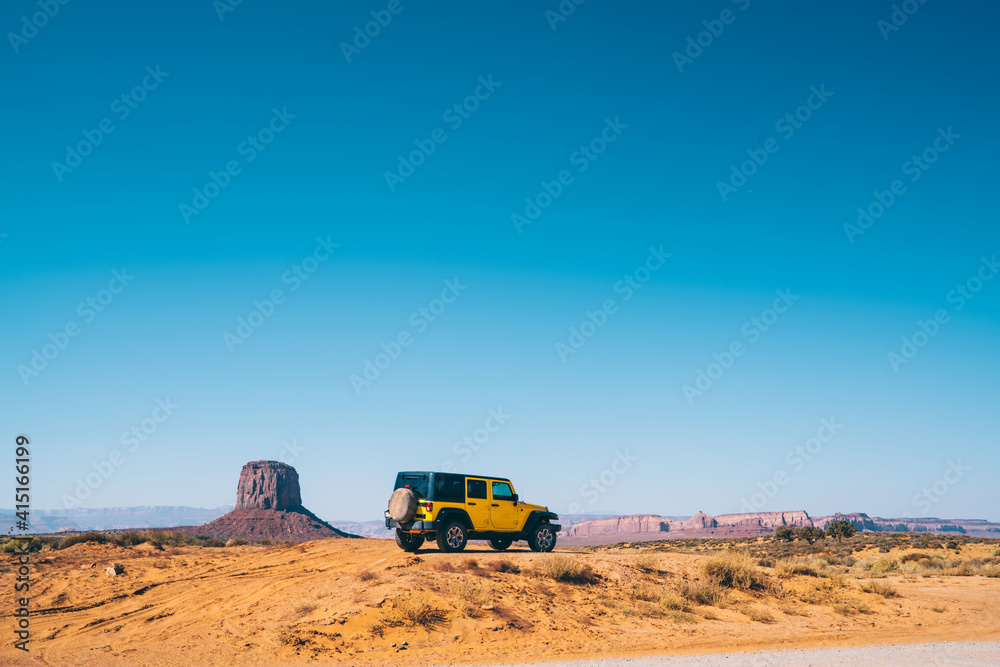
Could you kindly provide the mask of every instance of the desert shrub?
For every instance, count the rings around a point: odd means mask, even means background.
[[[635,558],[633,562],[636,568],[645,573],[652,573],[658,571],[658,563],[656,558],[650,554],[643,554]]]
[[[774,574],[780,578],[789,578],[793,576],[807,576],[818,577],[822,575],[813,566],[802,563],[796,563],[789,561],[779,561],[774,568]]]
[[[201,542],[200,546],[210,548],[220,548],[225,546],[225,543],[218,539],[207,539]]]
[[[704,578],[725,588],[731,588],[739,590],[761,590],[768,587],[768,581],[766,575],[760,571],[748,555],[738,552],[730,551],[705,559],[700,565],[700,572]]]
[[[912,552],[904,555],[900,558],[900,563],[906,563],[912,561],[919,561],[929,559],[932,557],[928,554],[920,552]]]
[[[32,553],[41,551],[44,546],[46,546],[46,542],[38,538],[32,538],[28,540],[20,539],[9,539],[3,544],[2,553]]]
[[[94,531],[85,532],[68,535],[60,541],[58,548],[65,549],[76,544],[92,542],[99,544],[107,543],[109,540],[106,534]]]
[[[456,607],[467,616],[471,618],[478,617],[481,613],[481,608],[491,600],[490,592],[483,586],[463,579],[456,579],[449,583],[449,588],[452,593],[457,599]]]
[[[775,530],[774,537],[775,541],[790,542],[795,538],[795,531],[793,527],[788,525],[782,525]]]
[[[626,597],[631,600],[655,601],[659,599],[661,594],[660,590],[645,581],[632,582],[629,586],[625,587],[623,591]]]
[[[943,575],[948,576],[970,576],[976,573],[977,569],[974,564],[966,561],[953,561],[949,567],[944,568],[939,572]]]
[[[436,609],[429,604],[424,594],[411,594],[395,602],[394,608],[397,617],[392,621],[396,624],[404,624],[412,626],[420,626],[432,631],[443,623],[446,615],[440,610]]]
[[[368,570],[360,572],[356,575],[359,580],[363,582],[376,581],[379,579],[379,575],[375,572]]]
[[[879,595],[886,598],[892,598],[899,597],[898,591],[888,582],[876,579],[871,579],[859,583],[860,589],[865,592]]]
[[[953,540],[946,542],[945,547],[947,549],[958,549],[959,547],[958,543]]]
[[[667,611],[689,611],[688,600],[677,592],[671,591],[666,591],[660,595],[658,602],[661,608]]]
[[[753,621],[763,623],[771,623],[775,620],[768,610],[762,607],[748,604],[742,604],[737,606],[737,610],[747,616]]]
[[[980,570],[980,574],[986,577],[995,578],[1000,578],[1000,565],[991,564],[985,566]]]
[[[826,535],[830,538],[836,538],[839,542],[846,538],[852,538],[857,532],[856,527],[849,522],[841,520],[837,520],[829,523],[826,528]]]
[[[727,592],[718,584],[714,582],[698,581],[693,582],[685,582],[679,585],[677,589],[677,593],[684,598],[697,605],[707,606],[726,607],[729,603],[729,597]]]
[[[248,540],[242,539],[231,538],[227,540],[225,546],[228,547],[243,546],[249,544]]]
[[[598,582],[599,578],[593,571],[589,564],[583,563],[562,555],[557,555],[544,558],[534,566],[535,573],[539,576],[550,578],[556,581],[575,584],[594,584]]]
[[[379,619],[369,623],[366,625],[366,629],[372,637],[382,637],[385,631],[386,625],[383,620]]]
[[[871,563],[870,570],[873,574],[884,574],[892,572],[897,572],[899,569],[899,562],[892,558],[882,558],[876,560]]]
[[[770,567],[768,568],[774,567],[775,563],[774,559],[768,558],[761,558],[757,560],[757,565],[761,567]]]
[[[317,609],[317,605],[310,603],[303,603],[298,605],[294,609],[295,617],[298,618],[304,617]]]
[[[504,573],[519,574],[521,570],[519,566],[508,560],[496,560],[498,561],[493,561],[487,565],[487,569],[496,573]]]

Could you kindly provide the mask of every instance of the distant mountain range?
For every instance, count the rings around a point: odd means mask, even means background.
[[[31,533],[51,533],[73,531],[127,529],[166,528],[185,525],[201,525],[214,520],[233,509],[233,506],[222,506],[212,509],[181,506],[140,506],[136,507],[96,508],[81,508],[65,510],[31,510],[29,516]],[[14,509],[0,509],[0,530],[6,532],[7,527],[13,527],[17,521]]]

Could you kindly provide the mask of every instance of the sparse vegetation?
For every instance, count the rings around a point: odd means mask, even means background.
[[[476,618],[481,614],[483,606],[491,601],[491,594],[483,585],[463,579],[455,579],[449,583],[449,590],[457,599],[457,606],[460,611],[470,618]]]
[[[860,589],[865,592],[879,595],[886,598],[892,598],[899,597],[899,594],[895,587],[885,581],[876,579],[870,579],[859,584]]]
[[[365,582],[376,581],[380,578],[378,574],[370,570],[366,570],[359,573],[357,577],[360,581]]]
[[[500,560],[496,561],[493,561],[487,566],[487,570],[494,573],[503,573],[518,574],[522,571],[519,566],[508,560]]]
[[[750,557],[744,553],[733,551],[728,551],[702,561],[700,568],[701,573],[706,579],[723,587],[739,590],[763,590],[769,587],[767,576],[758,568]]]
[[[544,558],[535,565],[535,573],[539,576],[545,577],[561,582],[584,585],[597,584],[599,577],[593,571],[590,565],[562,555],[552,555]]]
[[[658,571],[657,559],[651,554],[643,554],[636,557],[633,562],[636,568],[645,573],[654,573]]]
[[[694,582],[685,582],[679,585],[676,592],[685,599],[697,605],[708,606],[713,606],[723,608],[728,606],[730,601],[728,593],[717,583],[711,582],[696,581]]]
[[[775,576],[784,579],[794,576],[805,576],[818,577],[822,575],[813,567],[807,564],[788,561],[780,561],[774,565],[774,572]]]
[[[826,531],[827,537],[836,538],[839,543],[845,538],[849,538],[857,533],[856,527],[850,522],[842,520],[831,521],[827,526]]]

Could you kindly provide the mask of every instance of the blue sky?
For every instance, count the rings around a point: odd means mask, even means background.
[[[792,9],[751,2],[584,3],[562,21],[551,17],[558,3],[265,3],[247,0],[223,13],[210,1],[68,3],[45,21],[37,3],[17,0],[0,9],[7,44],[3,56],[4,208],[0,244],[0,384],[7,438],[26,433],[32,439],[34,507],[164,505],[232,504],[240,465],[250,460],[285,458],[300,471],[305,505],[326,519],[378,519],[397,470],[445,467],[511,477],[522,496],[564,512],[690,514],[782,510],[1000,519],[996,414],[1000,288],[989,267],[1000,246],[995,216],[997,50],[992,34],[1000,9],[979,2],[925,3],[891,31],[892,3],[824,3]],[[394,359],[376,357],[401,336],[409,342]],[[379,17],[377,36],[344,48]],[[239,317],[260,323],[239,344]],[[385,367],[362,383],[367,361]],[[876,213],[860,230],[858,207]]]

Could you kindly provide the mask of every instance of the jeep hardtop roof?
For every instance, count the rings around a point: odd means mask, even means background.
[[[423,475],[427,474],[444,475],[454,475],[458,476],[479,478],[510,482],[509,478],[502,477],[494,475],[483,475],[467,473],[435,471],[401,471],[397,473],[397,477],[400,475]]]

